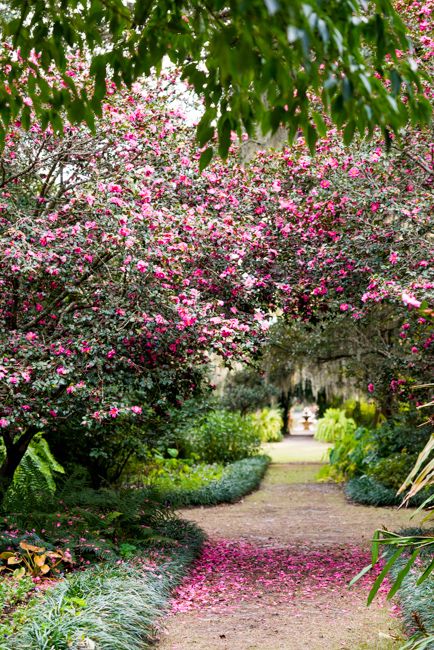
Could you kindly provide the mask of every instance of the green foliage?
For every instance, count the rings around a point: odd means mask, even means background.
[[[3,518],[0,534],[0,548],[17,550],[22,542],[44,547],[51,551],[59,549],[68,549],[71,555],[71,560],[76,563],[92,562],[116,559],[120,553],[120,546],[127,543],[144,548],[160,543],[172,543],[160,532],[173,515],[166,505],[157,500],[155,492],[150,489],[126,489],[122,490],[108,489],[95,490],[86,486],[67,483],[56,497],[47,498],[43,508],[13,512]],[[18,535],[12,531],[30,531]]]
[[[166,535],[178,538],[178,546],[160,558],[156,567],[147,566],[146,557],[135,561],[104,565],[70,575],[46,593],[45,599],[33,606],[17,632],[0,643],[1,650],[22,650],[30,648],[37,650],[63,650],[68,647],[77,650],[88,640],[88,646],[109,650],[137,650],[148,647],[151,643],[156,624],[165,612],[171,591],[182,578],[188,566],[200,550],[204,538],[202,532],[190,523],[178,520],[169,523]]]
[[[410,454],[418,454],[430,438],[431,428],[429,424],[421,425],[421,421],[420,414],[410,412],[403,415],[387,421],[373,431],[373,439],[378,457],[381,458],[397,453],[405,451]]]
[[[401,504],[403,497],[396,494],[396,490],[386,486],[380,483],[370,476],[366,475],[350,479],[345,487],[345,494],[351,501],[365,505],[377,506],[396,506]],[[421,505],[433,492],[432,490],[422,492],[410,500],[410,505],[416,507]]]
[[[217,410],[209,413],[203,421],[196,424],[192,423],[185,433],[185,437],[188,456],[195,455],[201,460],[207,463],[226,463],[236,461],[256,454],[259,448],[261,440],[256,426],[251,416],[243,416],[239,413],[222,410]]]
[[[328,408],[325,412],[324,417],[318,420],[318,425],[315,434],[316,439],[328,442],[333,442],[339,440],[344,436],[353,433],[356,429],[356,424],[352,418],[346,417],[344,410],[336,408]]]
[[[61,132],[63,113],[73,122],[84,121],[93,126],[95,113],[99,115],[109,72],[116,83],[131,83],[138,77],[161,69],[164,56],[181,69],[183,77],[204,101],[204,112],[196,130],[201,147],[210,142],[217,132],[219,155],[227,156],[233,130],[254,136],[257,126],[264,132],[275,132],[281,123],[286,124],[292,137],[301,129],[311,151],[326,128],[321,112],[325,111],[342,133],[347,145],[357,132],[371,134],[375,126],[380,126],[387,141],[409,121],[427,123],[431,115],[429,104],[424,97],[404,24],[388,0],[373,0],[368,12],[364,2],[325,2],[296,0],[232,2],[229,9],[219,0],[173,2],[166,0],[151,3],[140,0],[130,3],[71,0],[60,3],[28,2],[5,2],[1,27],[1,42],[11,40],[25,59],[33,49],[41,53],[38,65],[31,64],[33,74],[26,74],[25,67],[5,50],[2,59],[2,87],[11,89],[12,95],[3,90],[1,115],[3,131],[11,120],[20,119],[25,127],[30,123],[29,108],[22,100],[27,94],[33,99],[33,108],[44,124],[50,123],[56,132]],[[92,87],[84,93],[68,74],[68,51],[90,52]],[[54,64],[64,84],[53,88],[44,74]],[[201,168],[209,162],[213,150],[210,146],[201,156]]]
[[[355,421],[357,426],[361,426],[369,428],[373,428],[375,426],[377,414],[377,408],[375,403],[351,399],[353,400],[346,400],[343,405],[346,417],[351,418]]]
[[[367,474],[383,485],[396,491],[400,488],[408,474],[410,469],[416,460],[416,456],[403,452],[379,459],[377,463],[367,469]]]
[[[271,399],[279,396],[279,390],[266,380],[261,372],[249,369],[240,371],[229,375],[224,386],[224,393],[221,400],[223,408],[233,411],[239,411],[243,413],[256,411],[262,407],[267,407],[270,403]]]
[[[56,489],[55,475],[64,474],[64,469],[56,460],[51,452],[47,441],[39,434],[31,442],[14,475],[14,480],[7,493],[4,505],[5,510],[21,509],[23,505],[29,509],[37,507],[44,502],[46,498],[54,493]],[[4,448],[0,446],[0,460],[4,457]]]
[[[247,494],[258,488],[270,462],[270,458],[266,456],[256,456],[252,458],[246,458],[228,465],[224,469],[221,478],[207,483],[200,488],[189,490],[172,490],[161,493],[161,499],[175,507],[187,506],[214,505],[221,503],[232,503],[237,501]]]
[[[279,409],[266,407],[257,412],[252,415],[252,419],[257,427],[262,442],[280,442],[283,438],[282,434],[283,422],[281,413]]]
[[[216,464],[211,464],[198,463],[192,458],[187,459],[169,458],[169,459],[154,455],[151,461],[145,464],[144,473],[141,478],[145,485],[148,485],[158,490],[168,490],[172,489],[181,490],[194,490],[211,481],[219,480],[222,476],[223,466]]]
[[[351,431],[346,433],[336,441],[334,446],[329,453],[329,465],[321,469],[321,478],[330,478],[337,481],[343,481],[358,475],[363,474],[366,470],[367,461],[373,449],[372,434],[370,430],[363,427],[359,427],[353,432]]]
[[[15,630],[20,623],[26,609],[32,606],[37,598],[32,598],[35,588],[35,584],[30,576],[25,576],[18,579],[11,577],[0,577],[0,639],[5,639]]]

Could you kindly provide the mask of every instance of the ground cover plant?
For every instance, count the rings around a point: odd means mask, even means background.
[[[121,650],[145,648],[152,642],[159,622],[167,607],[170,593],[186,572],[188,566],[198,553],[203,542],[203,534],[191,524],[172,519],[163,530],[171,544],[130,559],[96,565],[89,569],[71,574],[45,593],[44,597],[22,612],[17,626],[12,623],[5,631],[6,638],[0,639],[0,646],[6,650],[32,648],[41,650],[69,648],[82,648],[86,643],[92,647]]]
[[[251,492],[258,488],[270,462],[270,457],[262,455],[258,455],[250,458],[245,458],[226,465],[223,469],[219,478],[210,480],[195,489],[184,485],[180,489],[175,487],[160,491],[160,498],[174,507],[191,506],[208,506],[223,503],[234,503]]]

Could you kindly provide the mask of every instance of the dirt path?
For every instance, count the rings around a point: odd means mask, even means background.
[[[174,601],[174,611],[161,637],[160,650],[363,650],[398,648],[399,621],[391,616],[391,606],[377,601],[368,609],[365,604],[368,585],[364,583],[349,591],[345,585],[368,561],[369,540],[374,529],[383,525],[393,529],[408,526],[410,513],[388,508],[371,508],[347,504],[339,486],[314,482],[320,465],[312,463],[276,464],[271,466],[260,490],[236,505],[184,510],[182,516],[198,523],[209,534],[210,542]],[[301,441],[293,443],[299,454]]]

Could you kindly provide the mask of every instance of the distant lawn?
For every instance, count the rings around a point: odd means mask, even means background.
[[[321,462],[327,463],[328,457],[327,452],[331,445],[310,438],[298,437],[286,439],[284,441],[275,443],[264,443],[262,447],[263,452],[271,457],[273,463],[278,463],[305,462],[310,462],[314,463]]]

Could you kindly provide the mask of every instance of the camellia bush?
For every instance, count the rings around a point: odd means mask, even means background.
[[[275,314],[310,321],[334,317],[337,326],[362,321],[381,306],[392,319],[400,344],[391,347],[386,336],[376,353],[384,360],[386,371],[370,378],[368,389],[374,399],[386,393],[417,401],[412,387],[429,373],[433,335],[429,325],[433,284],[430,272],[429,212],[432,201],[430,182],[433,172],[428,129],[409,127],[401,149],[376,132],[370,142],[345,150],[340,133],[325,122],[326,131],[311,157],[302,137],[282,152],[259,152],[249,165],[242,165],[242,145],[232,133],[228,162],[214,162],[201,174],[198,167],[202,151],[193,144],[193,127],[179,109],[179,79],[175,73],[118,90],[109,82],[95,130],[64,123],[61,137],[36,119],[29,104],[24,121],[11,123],[1,158],[0,251],[0,426],[5,452],[0,472],[1,492],[3,496],[33,436],[77,417],[88,428],[120,417],[140,420],[144,405],[161,413],[197,391],[210,354],[217,353],[228,361],[257,350]],[[429,70],[432,53],[418,18],[409,11],[409,19],[418,40],[420,62]],[[87,65],[73,58],[66,72],[85,93],[89,82]],[[49,82],[60,90],[66,79],[54,76]],[[431,99],[429,86],[423,92]]]

